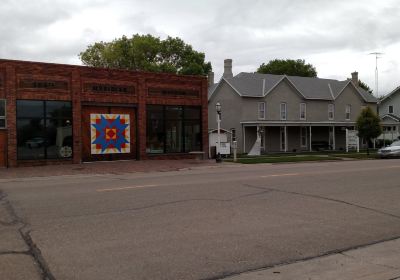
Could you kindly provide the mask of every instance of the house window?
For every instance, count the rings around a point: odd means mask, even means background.
[[[265,104],[266,106],[265,102],[259,102],[258,105],[258,118],[261,119],[265,119],[265,106],[266,108]]]
[[[231,142],[236,141],[236,129],[234,128],[232,128],[230,129],[231,133]]]
[[[300,120],[306,120],[306,104],[304,103],[300,103]]]
[[[5,128],[6,128],[6,100],[2,99],[4,100],[0,100],[0,129]]]
[[[389,113],[389,114],[393,114],[393,105],[390,105],[388,109]]]
[[[328,104],[328,119],[330,120],[334,120],[334,104]]]
[[[201,129],[201,107],[183,106],[173,106],[149,105],[147,108],[147,146],[146,151],[153,154],[168,153],[179,153],[184,152],[197,151],[202,149]]]
[[[17,156],[19,160],[46,159],[71,158],[73,146],[72,129],[72,107],[71,102],[59,101],[18,100],[17,101]]]
[[[396,131],[396,126],[393,126],[392,129],[392,131]]]
[[[287,106],[286,103],[281,103],[280,106],[280,112],[281,120],[286,120],[287,118],[287,109],[286,111]]]
[[[348,104],[347,106],[346,104],[345,115],[346,120],[350,120],[351,110],[351,105]]]
[[[307,127],[300,127],[300,137],[301,147],[307,147]]]

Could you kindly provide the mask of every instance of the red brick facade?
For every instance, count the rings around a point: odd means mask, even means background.
[[[137,115],[136,124],[138,128],[137,133],[137,159],[143,159],[152,158],[146,152],[146,104],[194,106],[201,106],[202,149],[206,152],[208,150],[207,81],[206,77],[194,76],[185,76],[161,73],[154,73],[107,69],[68,65],[5,60],[0,60],[0,99],[6,99],[6,129],[0,129],[0,134],[6,135],[0,144],[7,143],[4,151],[0,148],[0,164],[4,161],[8,167],[30,164],[35,164],[39,162],[17,161],[16,101],[21,99],[28,100],[47,100],[72,101],[73,129],[73,157],[69,162],[78,163],[82,162],[82,106],[94,104],[99,105],[104,104],[108,106],[131,105],[136,107]],[[198,96],[149,96],[148,89],[154,89],[199,92]],[[96,84],[103,85],[123,86],[126,92],[92,92],[89,87]],[[57,81],[52,85],[52,89],[42,88],[30,88],[25,84],[48,81]],[[166,154],[158,155],[154,158],[186,158],[191,155],[185,154]],[[56,160],[47,160],[40,163],[60,163]]]

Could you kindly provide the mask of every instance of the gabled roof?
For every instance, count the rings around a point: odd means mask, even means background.
[[[304,99],[335,100],[351,81],[350,80],[342,81],[327,79],[304,77],[280,75],[276,75],[255,73],[246,73],[242,72],[232,78],[222,78],[218,84],[214,85],[209,88],[209,99],[221,83],[225,82],[231,86],[241,97],[264,97],[276,87],[280,83],[285,80],[289,82],[299,93]],[[378,100],[368,92],[360,88],[353,85],[363,99],[367,102],[375,103]]]
[[[400,118],[397,116],[393,114],[387,114],[383,116],[382,115],[381,119],[388,118],[390,118],[398,122],[400,122]]]
[[[382,103],[385,99],[389,98],[396,93],[399,92],[400,86],[399,86],[397,87],[393,90],[393,91],[386,95],[378,101],[380,102],[378,103]]]

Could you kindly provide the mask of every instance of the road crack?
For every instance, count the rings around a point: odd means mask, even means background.
[[[316,195],[304,193],[283,190],[270,187],[262,187],[246,184],[245,186],[253,188],[262,189],[268,190],[281,193],[296,195],[306,197],[314,198],[338,203],[343,204],[361,209],[371,211],[380,214],[392,217],[393,218],[400,219],[400,216],[380,210],[373,208],[368,207],[342,200]]]
[[[37,264],[40,270],[41,275],[43,280],[55,280],[55,278],[52,274],[45,260],[42,255],[40,250],[34,242],[31,237],[29,228],[29,224],[22,219],[22,218],[18,216],[13,207],[7,198],[7,194],[0,189],[0,206],[3,206],[11,218],[11,222],[1,222],[0,225],[5,226],[20,225],[18,231],[24,241],[30,250],[26,251],[8,251],[0,252],[0,255],[8,255],[17,254],[28,255],[32,257]]]

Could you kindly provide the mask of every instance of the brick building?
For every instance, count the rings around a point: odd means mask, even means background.
[[[208,151],[207,118],[207,77],[191,76],[184,76],[162,73],[154,73],[32,62],[0,60],[0,166],[12,167],[26,165],[62,163],[79,163],[83,161],[135,159],[189,158],[192,151]]]

